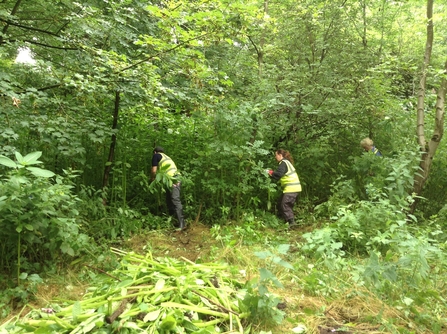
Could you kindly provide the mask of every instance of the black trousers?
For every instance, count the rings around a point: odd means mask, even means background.
[[[284,193],[278,198],[277,207],[278,212],[280,217],[287,221],[294,219],[293,207],[298,197],[298,192],[293,192],[295,193]]]
[[[181,184],[180,182],[178,183],[173,185],[171,189],[166,191],[166,201],[169,213],[171,215],[177,218],[178,222],[180,225],[184,224],[183,211],[183,207],[181,201]]]

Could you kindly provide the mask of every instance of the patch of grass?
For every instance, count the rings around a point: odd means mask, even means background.
[[[252,333],[269,332],[276,334],[288,333],[298,326],[305,326],[307,334],[329,333],[330,328],[347,333],[406,333],[418,334],[427,333],[431,330],[407,308],[402,307],[400,303],[380,294],[358,277],[359,272],[355,269],[366,260],[360,258],[315,260],[301,252],[302,234],[309,231],[310,227],[306,226],[294,231],[279,231],[266,227],[260,231],[264,237],[258,243],[247,245],[240,241],[228,245],[217,239],[208,226],[196,222],[184,232],[178,233],[171,230],[144,231],[125,240],[121,245],[124,250],[144,255],[149,250],[154,258],[163,257],[183,258],[195,262],[224,262],[230,265],[232,276],[237,278],[241,284],[259,278],[259,269],[266,266],[266,262],[253,254],[258,251],[274,251],[278,242],[288,242],[291,246],[288,252],[280,256],[293,266],[293,271],[277,265],[267,267],[285,287],[268,286],[269,292],[279,297],[282,310],[285,314],[285,319],[280,325],[252,324]],[[117,261],[104,246],[99,259],[97,254],[78,260],[74,266],[57,275],[48,275],[35,294],[36,301],[29,305],[36,308],[45,307],[56,302],[79,299],[91,283],[115,267]],[[436,310],[419,311],[420,317],[424,316],[430,319],[436,311],[441,316],[445,309]],[[446,333],[447,329],[441,327],[437,333]],[[18,314],[21,310],[17,310],[9,316]],[[403,291],[396,291],[397,294],[405,295]],[[264,240],[271,240],[267,245]]]

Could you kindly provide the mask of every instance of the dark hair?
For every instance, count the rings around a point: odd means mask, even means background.
[[[281,149],[279,149],[275,151],[277,152],[275,153],[281,154],[285,159],[289,160],[292,164],[293,166],[294,162],[293,157],[291,155],[289,151]]]
[[[164,149],[160,146],[158,146],[154,148],[154,152],[159,153],[159,152],[164,153]]]

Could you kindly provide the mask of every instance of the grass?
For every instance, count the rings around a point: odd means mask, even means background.
[[[195,262],[226,262],[239,272],[241,281],[259,278],[259,269],[265,267],[272,271],[285,288],[269,287],[269,291],[280,297],[286,317],[280,326],[253,325],[252,333],[270,332],[274,334],[292,333],[294,328],[305,327],[307,334],[336,333],[430,333],[429,327],[417,319],[414,314],[397,303],[374,291],[360,280],[356,282],[352,276],[355,266],[361,263],[362,259],[351,259],[342,266],[329,269],[327,265],[304,256],[300,251],[301,234],[309,229],[308,225],[301,230],[280,232],[266,228],[262,232],[262,240],[251,240],[248,247],[244,239],[235,234],[231,237],[217,238],[208,226],[196,222],[186,232],[178,233],[170,230],[156,231],[146,231],[129,238],[122,243],[120,248],[140,254],[150,251],[154,258],[161,257],[183,258]],[[44,278],[44,283],[39,285],[34,300],[24,309],[18,309],[11,313],[2,323],[14,316],[24,315],[30,308],[40,308],[65,301],[81,299],[89,286],[96,278],[106,274],[108,269],[113,267],[114,257],[110,254],[102,254],[100,259],[87,258],[75,261],[75,266],[66,270],[62,276],[49,276]],[[281,254],[284,260],[293,265],[293,271],[253,255],[255,251],[269,249],[273,251],[278,242],[283,243],[287,242],[292,246],[287,254]],[[447,327],[439,329],[439,334],[447,334]],[[439,313],[441,317],[446,317],[445,309]],[[219,230],[221,234],[227,232]]]

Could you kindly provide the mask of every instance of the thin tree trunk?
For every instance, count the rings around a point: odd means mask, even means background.
[[[109,150],[109,154],[107,162],[105,167],[103,179],[103,190],[106,190],[108,184],[111,168],[112,170],[112,165],[114,158],[117,138],[115,133],[113,133],[112,136]],[[120,98],[120,92],[116,90],[115,99],[115,104],[113,118],[112,130],[115,130],[117,127],[119,110]],[[107,204],[106,195],[103,198],[103,205]]]
[[[260,52],[258,52],[258,75],[261,79],[262,75],[263,65],[264,61],[263,57],[264,55],[265,35],[266,34],[265,29],[264,30],[261,34],[260,43]],[[264,16],[267,16],[268,14],[268,0],[264,0]]]
[[[447,84],[445,77],[442,81],[437,93],[436,111],[434,129],[430,141],[426,140],[424,129],[425,109],[424,101],[425,97],[427,74],[432,51],[432,45],[434,36],[433,27],[433,0],[427,0],[427,36],[424,60],[418,95],[417,106],[417,126],[416,130],[418,143],[420,148],[421,158],[419,165],[420,169],[415,175],[414,180],[413,193],[418,196],[421,194],[428,177],[432,161],[443,135],[445,103]],[[414,201],[410,211],[414,211],[417,201]],[[444,72],[447,72],[447,61],[444,67]]]

